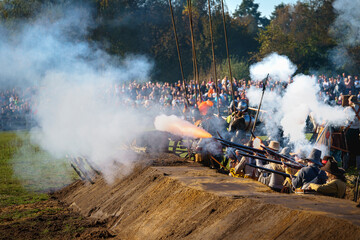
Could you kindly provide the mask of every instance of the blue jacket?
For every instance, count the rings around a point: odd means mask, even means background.
[[[325,184],[326,182],[327,177],[325,172],[321,170],[314,164],[310,164],[309,166],[305,167],[304,167],[300,170],[299,171],[296,177],[292,178],[292,183],[295,188],[299,188],[303,186],[303,185],[311,182],[317,184]],[[318,177],[317,178],[317,179],[314,178]]]

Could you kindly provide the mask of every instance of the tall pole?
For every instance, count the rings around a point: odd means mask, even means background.
[[[216,64],[214,48],[213,34],[212,25],[211,9],[210,0],[208,0],[209,19],[210,29],[211,40],[212,48],[212,52],[213,64],[214,70],[215,86],[216,84],[215,88],[217,97],[217,104],[218,114],[220,117],[220,112],[219,97],[219,93],[218,84],[217,75]]]
[[[200,103],[202,99],[202,95],[200,90],[198,69],[197,65],[197,61],[195,45],[194,35],[193,31],[192,12],[191,0],[187,0],[187,4],[189,13],[189,19],[191,36],[192,46],[193,59],[194,71],[195,87],[195,91],[197,91],[197,86],[199,89],[199,93],[200,101],[199,101]],[[194,100],[197,101],[197,99]]]
[[[189,106],[189,102],[187,98],[188,93],[187,90],[187,86],[184,75],[182,63],[181,56],[178,39],[176,28],[173,11],[171,0],[169,0],[169,5],[171,14],[173,29],[176,42],[177,49],[179,62],[181,73],[183,84],[183,85],[185,89],[185,105],[186,103],[188,107]]]
[[[262,94],[258,108],[255,118],[254,124],[252,128],[252,132],[254,133],[256,125],[256,124],[260,111],[263,99],[264,93],[266,89],[266,83],[268,79],[269,75],[269,73],[266,78],[263,81],[263,85]],[[252,138],[252,136],[250,136],[250,141]]]
[[[230,78],[231,88],[232,101],[234,102],[234,97],[233,80],[232,75],[230,59],[229,55],[228,42],[226,26],[225,18],[224,5],[223,0],[221,0],[222,9],[223,21],[224,28],[224,32],[226,47],[228,63],[229,71]]]

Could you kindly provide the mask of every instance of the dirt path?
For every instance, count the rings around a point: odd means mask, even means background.
[[[189,163],[185,166],[153,166],[135,172],[129,176],[110,185],[100,178],[92,185],[81,182],[77,182],[57,193],[56,197],[84,216],[105,224],[115,239],[261,239],[359,239],[360,233],[360,211],[352,201],[320,196],[305,196],[281,194],[274,193],[266,187],[252,180],[236,179],[217,173],[213,170]],[[164,162],[164,155],[154,160],[155,165],[160,160]],[[177,157],[167,156],[170,160]]]

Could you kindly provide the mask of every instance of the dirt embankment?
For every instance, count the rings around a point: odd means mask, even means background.
[[[319,196],[302,196],[273,193],[266,187],[252,180],[231,178],[195,164],[188,164],[188,166],[151,166],[137,171],[129,176],[110,185],[100,178],[93,185],[81,182],[76,182],[56,194],[58,198],[83,215],[106,225],[111,233],[118,239],[177,239],[181,238],[192,239],[340,239],[360,239],[360,212],[351,201]]]

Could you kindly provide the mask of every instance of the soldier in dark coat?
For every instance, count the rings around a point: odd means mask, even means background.
[[[297,174],[297,175],[292,178],[292,183],[295,188],[300,188],[305,186],[309,184],[310,183],[323,184],[327,181],[327,177],[325,172],[320,170],[320,168],[322,165],[320,161],[321,161],[321,151],[317,149],[314,148],[310,154],[307,158],[305,158],[309,163],[307,167],[303,167]]]

